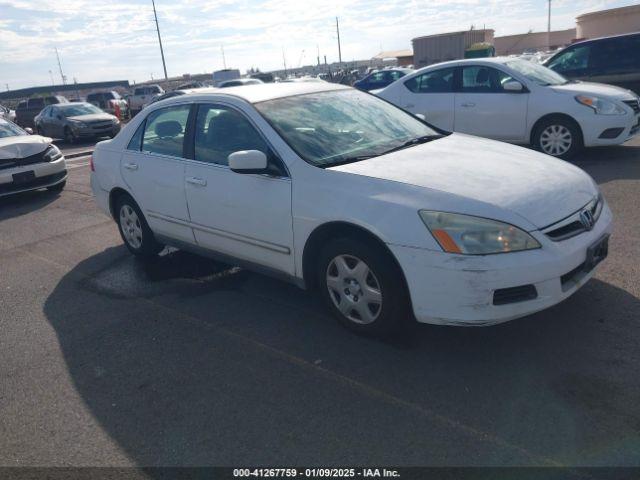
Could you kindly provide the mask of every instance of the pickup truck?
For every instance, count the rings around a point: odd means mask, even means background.
[[[20,102],[16,108],[15,115],[16,113],[15,123],[24,128],[35,128],[34,117],[39,114],[42,109],[49,105],[61,103],[68,103],[67,97],[61,96],[50,96],[48,97],[36,97]]]
[[[156,97],[165,93],[163,89],[158,85],[146,85],[146,86],[135,87],[133,94],[128,99],[131,115],[135,115],[140,111]]]
[[[87,95],[86,101],[98,107],[107,113],[117,116],[119,111],[119,118],[123,119],[127,117],[129,108],[127,101],[122,98],[116,91],[104,91],[102,92],[94,92]]]

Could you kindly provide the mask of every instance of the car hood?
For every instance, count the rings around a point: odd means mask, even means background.
[[[110,120],[114,117],[112,115],[105,113],[97,113],[93,114],[89,114],[67,117],[69,119],[81,121],[85,122]]]
[[[358,162],[330,168],[330,170],[360,175],[422,187],[493,205],[499,209],[506,209],[527,221],[538,228],[542,228],[566,217],[583,207],[598,193],[595,183],[584,171],[564,161],[521,147],[468,135],[454,133],[444,138],[414,147]],[[464,210],[457,213],[469,213]]]
[[[25,158],[39,153],[45,150],[51,143],[53,139],[36,135],[20,135],[18,136],[0,138],[0,159],[6,159]]]
[[[571,82],[563,85],[558,85],[550,87],[556,92],[561,93],[578,95],[579,94],[587,94],[600,96],[620,100],[633,100],[638,97],[629,90],[610,85],[590,82]]]

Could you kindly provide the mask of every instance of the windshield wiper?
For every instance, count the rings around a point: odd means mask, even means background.
[[[360,161],[369,159],[375,157],[379,156],[379,154],[372,154],[368,155],[363,155],[346,157],[337,162],[333,162],[329,164],[321,166],[324,168],[331,168],[331,167],[343,165]]]
[[[443,135],[426,135],[424,136],[416,137],[382,153],[381,155],[383,155],[404,149],[438,139],[443,137]]]

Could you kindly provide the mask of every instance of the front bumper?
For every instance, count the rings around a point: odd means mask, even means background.
[[[118,134],[121,128],[121,124],[120,123],[116,124],[112,124],[107,126],[98,126],[94,127],[90,126],[84,127],[77,127],[73,126],[72,129],[76,137],[83,138],[92,138],[110,136],[112,137]]]
[[[623,115],[591,115],[588,120],[581,122],[583,134],[583,140],[586,147],[596,146],[617,145],[625,142],[640,133],[640,114],[629,114]],[[607,131],[615,131],[620,131],[614,138],[604,138],[603,133]]]
[[[395,245],[388,245],[405,273],[415,317],[419,322],[446,325],[480,326],[500,323],[531,314],[555,305],[574,293],[592,277],[595,270],[571,276],[571,281],[562,283],[561,277],[576,271],[587,259],[587,249],[603,236],[612,233],[612,216],[609,207],[605,204],[598,220],[592,230],[562,241],[554,242],[540,232],[530,232],[542,245],[541,249],[519,252],[481,256],[452,255],[442,252]],[[518,287],[532,284],[537,292],[536,298],[500,305],[494,304],[494,294],[496,290]]]
[[[64,157],[52,162],[45,162],[22,166],[5,170],[0,170],[0,197],[53,186],[66,180],[67,176],[66,163]],[[17,173],[27,172],[28,171],[34,171],[35,178],[29,182],[16,184],[13,179],[13,175]]]

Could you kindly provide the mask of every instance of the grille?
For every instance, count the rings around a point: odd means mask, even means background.
[[[493,303],[495,305],[502,305],[521,302],[535,299],[538,296],[537,291],[534,285],[529,284],[520,286],[494,290]]]
[[[640,113],[640,100],[636,100],[638,99],[634,100],[630,100],[622,101],[626,104],[631,107],[636,114]]]
[[[47,150],[45,149],[44,151],[24,158],[0,159],[0,170],[39,163],[45,162],[44,154]]]
[[[559,241],[567,239],[587,231],[583,224],[578,219],[555,229],[545,232],[548,237],[555,241]],[[602,201],[600,197],[597,200],[590,209],[595,222],[597,220],[601,211]]]

